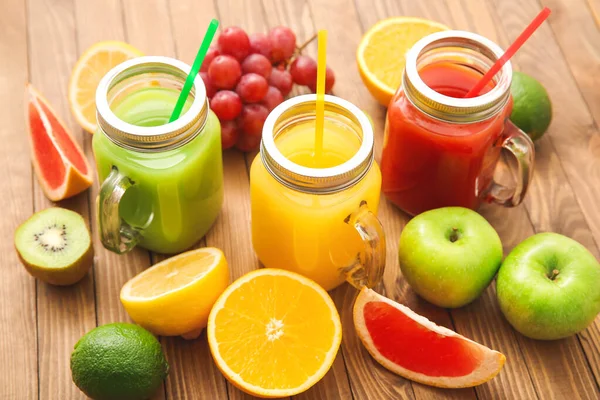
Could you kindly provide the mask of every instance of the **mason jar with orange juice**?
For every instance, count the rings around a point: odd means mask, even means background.
[[[272,111],[264,125],[260,154],[255,158],[250,171],[253,246],[264,267],[287,269],[311,278],[328,291],[348,280],[356,286],[374,286],[381,278],[385,262],[385,237],[380,223],[376,216],[379,203],[381,180],[380,170],[373,157],[373,129],[366,115],[353,104],[334,96],[325,96],[325,114],[321,152],[315,153],[315,111],[316,95],[303,95],[287,100]]]

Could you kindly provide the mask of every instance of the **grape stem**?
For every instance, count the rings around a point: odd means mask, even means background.
[[[296,59],[307,46],[317,38],[318,34],[319,33],[315,33],[312,37],[299,46],[297,46],[295,51],[294,52],[294,53],[290,59],[283,61],[283,65],[284,64],[286,68]]]
[[[314,35],[298,47],[296,49],[296,53],[299,54],[313,41],[317,38],[318,34],[319,33],[312,34]]]

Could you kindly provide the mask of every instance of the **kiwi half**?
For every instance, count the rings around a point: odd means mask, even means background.
[[[61,208],[55,207],[46,209],[35,214],[16,229],[15,236],[15,246],[21,261],[29,273],[40,280],[56,285],[71,285],[83,278],[93,263],[93,248],[89,230],[83,218],[75,212]]]

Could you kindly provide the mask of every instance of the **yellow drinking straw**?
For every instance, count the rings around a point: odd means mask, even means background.
[[[319,30],[318,35],[317,83],[316,88],[316,119],[315,142],[315,158],[318,159],[322,153],[323,145],[324,117],[324,101],[326,72],[326,56],[327,34],[327,30]]]

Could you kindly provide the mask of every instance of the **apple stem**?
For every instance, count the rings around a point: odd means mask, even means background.
[[[555,280],[558,275],[559,275],[560,271],[556,269],[552,269],[554,270],[552,271],[550,276],[549,277],[550,280]]]
[[[458,228],[454,227],[452,228],[452,232],[449,238],[449,239],[452,243],[456,242],[459,238]]]

